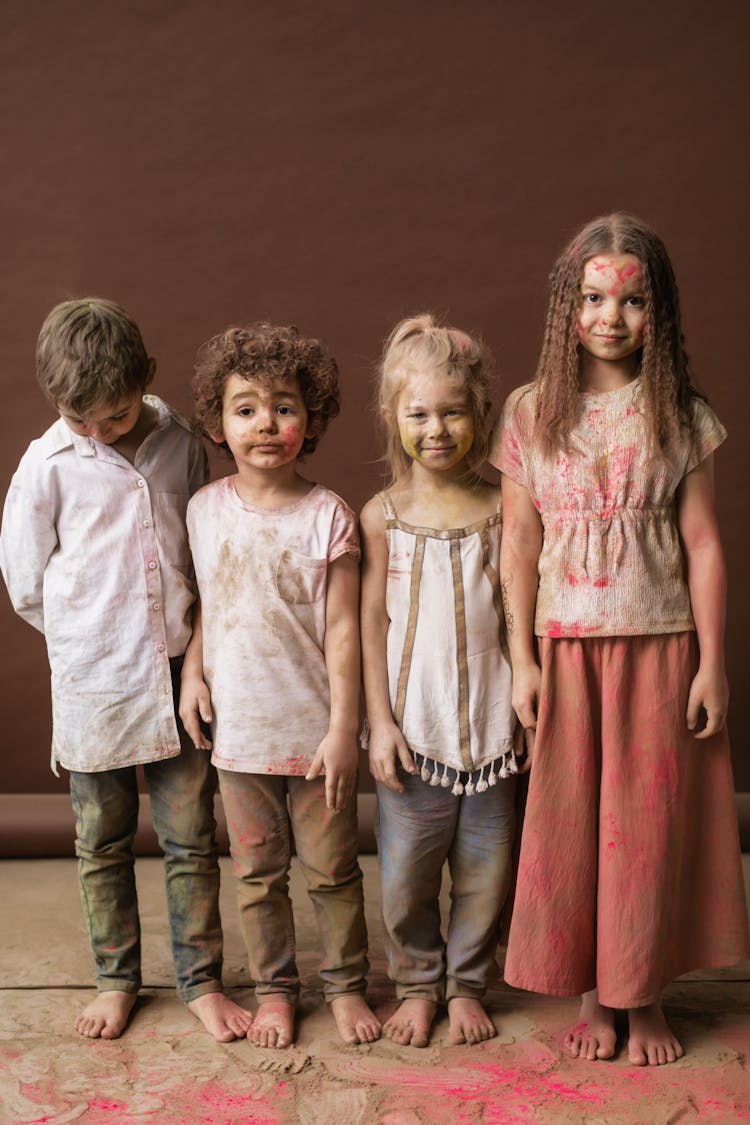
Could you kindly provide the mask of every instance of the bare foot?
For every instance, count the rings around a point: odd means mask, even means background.
[[[341,994],[331,1001],[331,1010],[339,1033],[344,1042],[350,1044],[373,1042],[379,1038],[381,1033],[381,1024],[360,993]]]
[[[564,1043],[572,1057],[590,1060],[613,1058],[616,1045],[616,1033],[614,1025],[614,1009],[603,1006],[599,1002],[597,992],[593,990],[583,995],[579,1021],[565,1036]]]
[[[430,1030],[436,1014],[437,1003],[417,998],[410,998],[404,1000],[393,1015],[387,1020],[382,1029],[384,1035],[400,1045],[410,1045],[416,1047],[425,1047],[428,1043]]]
[[[660,1003],[645,1006],[628,1010],[629,1028],[628,1055],[631,1063],[638,1066],[657,1065],[674,1062],[684,1054],[683,1048],[667,1024]]]
[[[209,1033],[219,1042],[228,1042],[238,1038],[244,1038],[252,1024],[253,1018],[250,1012],[240,1007],[221,992],[211,992],[202,995],[187,1003],[187,1007],[201,1022]]]
[[[84,1037],[110,1039],[118,1038],[126,1027],[130,1013],[136,1001],[136,994],[117,990],[99,992],[94,1000],[86,1006],[74,1023],[75,1030]]]
[[[248,1037],[252,1044],[259,1047],[280,1048],[287,1048],[293,1042],[295,1009],[292,1004],[285,1001],[269,1001],[261,1004],[253,1022]]]
[[[481,1003],[477,999],[462,997],[456,997],[449,1000],[448,1006],[449,1022],[449,1039],[451,1044],[475,1044],[490,1039],[497,1034],[496,1028],[490,1019]]]

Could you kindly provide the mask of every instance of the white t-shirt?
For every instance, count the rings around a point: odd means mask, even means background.
[[[202,606],[204,676],[213,701],[213,763],[222,770],[304,776],[329,725],[330,697],[324,650],[328,565],[345,553],[359,560],[360,550],[355,517],[343,500],[322,486],[315,484],[303,499],[283,509],[263,509],[244,502],[236,492],[234,476],[215,481],[197,493],[188,507],[188,530]]]

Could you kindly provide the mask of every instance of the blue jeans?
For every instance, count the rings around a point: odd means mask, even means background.
[[[448,788],[432,787],[418,776],[398,772],[406,791],[400,794],[378,783],[378,844],[381,868],[383,911],[389,976],[395,982],[398,999],[416,997],[437,1002],[459,997],[480,998],[485,991],[493,968],[499,933],[500,916],[509,887],[514,823],[514,779],[502,780],[484,792],[455,797]],[[439,898],[443,866],[447,859],[451,876],[451,906],[446,941],[441,936]]]
[[[167,904],[178,995],[186,1002],[221,989],[222,935],[218,903],[220,877],[215,839],[214,798],[217,774],[206,751],[197,751],[180,727],[182,750],[180,756],[144,765],[154,825],[165,858]],[[139,799],[135,766],[93,773],[70,772],[70,788],[77,829],[76,847],[82,903],[96,965],[97,988],[135,993],[141,986],[140,928],[132,846],[137,826]]]

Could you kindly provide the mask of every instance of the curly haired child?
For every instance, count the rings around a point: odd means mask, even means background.
[[[262,324],[230,328],[208,341],[199,353],[194,380],[196,414],[206,434],[234,458],[237,472],[202,489],[188,507],[188,528],[201,599],[182,679],[181,716],[197,747],[211,748],[200,722],[213,722],[213,762],[217,766],[235,870],[242,929],[259,1006],[249,1037],[256,1045],[282,1048],[292,1043],[299,978],[295,960],[294,924],[288,886],[292,836],[317,917],[325,955],[319,972],[339,1031],[346,1043],[369,1042],[379,1037],[380,1025],[363,998],[367,961],[361,872],[357,860],[356,781],[359,680],[359,543],[355,517],[339,496],[299,475],[298,458],[312,452],[339,407],[337,364],[317,340],[301,337],[294,328]]]

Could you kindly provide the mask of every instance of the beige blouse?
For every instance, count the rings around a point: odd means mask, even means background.
[[[490,460],[498,469],[526,488],[541,516],[544,530],[535,621],[536,635],[554,637],[614,636],[669,633],[695,629],[676,521],[675,495],[682,478],[714,451],[726,437],[726,431],[705,401],[693,399],[693,427],[665,461],[649,453],[639,377],[623,388],[603,394],[580,394],[580,418],[572,433],[571,453],[558,452],[553,458],[544,458],[534,439],[535,385],[521,386],[509,396],[493,439]]]

